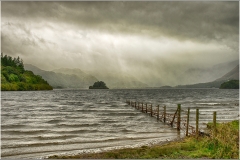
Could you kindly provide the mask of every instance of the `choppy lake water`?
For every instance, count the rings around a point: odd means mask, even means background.
[[[217,110],[217,121],[227,121],[239,119],[239,90],[201,89],[151,89],[119,90],[69,90],[35,91],[1,92],[1,156],[4,158],[42,158],[56,154],[76,154],[90,151],[95,152],[124,147],[134,147],[152,144],[170,140],[183,135],[183,133],[179,134],[176,130],[166,125],[126,104],[126,99],[136,101],[151,103],[155,106],[160,104],[160,110],[163,105],[167,105],[167,110],[175,111],[178,104],[182,104],[182,109],[186,111],[189,106],[191,109],[191,117],[194,117],[194,109],[199,108],[200,112],[200,122],[203,128],[205,123],[212,121],[212,112]]]

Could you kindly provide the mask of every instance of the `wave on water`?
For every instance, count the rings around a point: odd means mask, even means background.
[[[196,103],[198,106],[198,104],[203,105],[208,105],[212,106],[217,105],[221,105],[221,103]]]
[[[82,123],[84,124],[58,124],[59,127],[70,128],[74,128],[89,127],[96,127],[102,125],[100,123],[96,123],[90,124],[91,123],[88,124],[84,123],[86,124]]]
[[[44,129],[40,130],[2,130],[2,134],[6,134],[17,135],[29,135],[36,134],[40,134],[44,133],[49,132],[49,130],[45,130]]]
[[[177,104],[182,103],[182,114],[185,114],[188,107],[191,108],[190,120],[195,118],[195,109],[199,107],[200,117],[200,124],[212,121],[212,112],[217,111],[217,121],[227,121],[239,118],[239,106],[234,104],[239,102],[239,92],[232,90],[182,90],[157,90],[113,90],[105,91],[97,90],[93,91],[85,90],[54,90],[50,92],[35,92],[38,94],[32,94],[32,92],[24,92],[24,95],[20,92],[2,92],[1,122],[2,136],[2,157],[7,158],[38,158],[58,153],[71,154],[75,154],[87,152],[95,152],[128,147],[136,147],[166,142],[184,135],[179,133],[168,125],[165,125],[154,118],[130,106],[125,103],[126,99],[136,101],[152,104],[153,106],[160,105],[160,112],[162,113],[164,104],[167,106],[167,113],[175,113]]]

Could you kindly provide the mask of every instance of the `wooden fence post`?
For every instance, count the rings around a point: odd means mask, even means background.
[[[152,104],[151,105],[151,118],[153,115]]]
[[[136,107],[136,101],[135,103],[135,109]]]
[[[181,121],[181,104],[178,104],[178,113],[177,126],[177,130],[180,131],[181,125],[180,127]]]
[[[157,107],[157,120],[159,120],[159,104]]]
[[[166,106],[164,106],[164,120],[163,118],[165,124],[166,120]]]
[[[199,130],[199,109],[196,109],[196,135],[198,138]]]
[[[143,111],[143,101],[142,103],[142,113]]]
[[[138,105],[137,109],[139,110],[139,103],[138,101]]]
[[[147,102],[146,105],[146,114],[148,112],[147,109]]]
[[[186,131],[186,136],[188,136],[188,132],[189,124],[189,120],[190,108],[188,108],[187,117]]]
[[[217,111],[213,112],[213,136],[216,137],[216,112]]]
[[[178,107],[175,113],[174,113],[172,121],[171,120],[170,124],[173,128],[173,125],[176,115],[178,112]],[[177,125],[177,129],[178,131],[178,127]]]

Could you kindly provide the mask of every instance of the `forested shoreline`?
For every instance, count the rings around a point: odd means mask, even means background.
[[[3,55],[3,53],[1,53],[1,91],[21,91],[40,90],[52,90],[53,88],[48,83],[48,82],[38,75],[34,75],[33,71],[28,71],[24,69],[24,67],[23,60],[18,57],[17,58],[6,55]]]

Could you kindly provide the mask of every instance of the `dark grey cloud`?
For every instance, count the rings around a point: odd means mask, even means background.
[[[208,67],[215,64],[233,60],[239,59],[239,2],[142,2],[89,2],[2,2],[1,6],[2,30],[2,51],[11,55],[21,55],[26,63],[31,63],[41,68],[49,70],[62,67],[75,68],[80,68],[84,70],[96,70],[121,71],[129,73],[151,85],[175,85],[179,84],[190,83],[190,78],[182,74],[190,68]],[[198,80],[191,77],[191,83]]]
[[[236,50],[238,48],[239,22],[239,2],[2,2],[2,17],[14,17],[20,20],[33,21],[50,21],[59,23],[59,25],[66,23],[70,25],[75,25],[88,28],[93,28],[113,32],[117,32],[141,34],[146,34],[152,36],[162,36],[160,35],[170,36],[182,40],[188,40],[199,41],[207,43],[211,41],[221,42]]]

